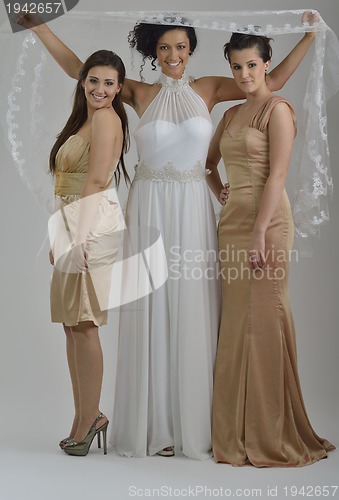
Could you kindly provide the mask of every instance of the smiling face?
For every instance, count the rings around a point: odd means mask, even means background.
[[[233,76],[239,88],[245,93],[253,93],[259,91],[264,87],[266,87],[265,78],[265,72],[269,66],[269,60],[265,64],[256,47],[252,48],[237,50],[232,50],[230,54],[230,65]]]
[[[158,39],[156,51],[158,62],[164,74],[175,79],[180,79],[183,74],[190,55],[190,46],[188,37],[185,31],[180,29],[174,29],[166,32]]]
[[[110,66],[95,66],[90,69],[83,84],[88,107],[89,108],[94,110],[107,107],[111,107],[114,99],[117,93],[121,89],[121,85],[118,82],[118,71]]]

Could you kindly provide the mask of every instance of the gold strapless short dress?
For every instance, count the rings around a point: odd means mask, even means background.
[[[53,215],[54,230],[54,241],[53,245],[54,265],[50,291],[51,311],[52,322],[59,322],[71,327],[83,321],[93,321],[95,325],[100,326],[107,323],[107,312],[111,287],[111,269],[117,255],[120,243],[119,224],[119,205],[110,201],[105,194],[101,198],[97,214],[87,239],[88,265],[89,269],[87,273],[81,273],[75,272],[70,252],[74,238],[79,212],[81,191],[86,180],[89,158],[90,145],[86,140],[77,135],[72,135],[60,149],[56,158],[56,180],[55,189],[57,213]],[[114,160],[110,174],[110,180],[118,162]]]

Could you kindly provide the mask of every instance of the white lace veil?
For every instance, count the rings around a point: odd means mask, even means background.
[[[223,44],[229,39],[231,32],[253,32],[273,37],[277,46],[280,35],[291,36],[317,30],[315,45],[307,59],[309,72],[302,105],[297,111],[299,128],[296,154],[293,161],[299,168],[293,210],[297,236],[305,241],[311,236],[317,236],[321,225],[329,219],[328,202],[332,189],[327,132],[326,101],[339,90],[339,45],[336,36],[322,19],[315,27],[300,23],[304,10],[295,11],[191,12],[170,13],[146,12],[91,12],[73,11],[51,23],[51,27],[83,60],[94,50],[103,48],[112,49],[120,55],[126,64],[128,76],[139,80],[139,65],[132,61],[128,50],[127,35],[137,21],[165,24],[188,25],[197,28],[198,41],[208,32],[209,45],[213,43],[213,58],[210,53],[202,58],[210,63],[208,70],[210,74],[226,75],[226,63],[221,57]],[[43,207],[50,212],[53,206],[52,181],[47,173],[49,151],[70,113],[70,96],[76,84],[63,75],[36,37],[29,30],[13,34],[7,21],[0,29],[0,47],[2,66],[0,101],[1,119],[6,143],[19,174]],[[295,74],[291,79],[298,79],[301,75]],[[194,76],[203,76],[201,70]],[[191,60],[203,56],[197,54]],[[284,89],[279,93],[285,96]],[[222,105],[225,110],[228,103]]]

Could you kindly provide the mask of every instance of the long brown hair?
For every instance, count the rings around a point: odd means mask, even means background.
[[[88,57],[81,70],[75,92],[72,112],[63,130],[58,134],[57,139],[51,151],[49,161],[50,171],[54,176],[56,168],[56,157],[60,148],[67,140],[71,136],[77,133],[86,121],[88,116],[87,109],[87,103],[84,91],[82,85],[86,78],[90,69],[97,66],[110,66],[118,72],[118,83],[122,85],[125,79],[125,67],[120,57],[112,51],[104,50],[99,50]],[[124,160],[124,154],[128,151],[130,142],[129,137],[128,118],[121,97],[121,92],[119,92],[111,103],[113,108],[121,119],[123,134],[123,143],[122,150],[118,165],[114,175],[115,175],[116,184],[119,185],[121,175],[120,166],[124,177],[126,184],[130,183],[130,179],[126,170]]]

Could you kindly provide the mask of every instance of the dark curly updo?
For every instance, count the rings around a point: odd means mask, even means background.
[[[260,57],[264,63],[271,60],[272,54],[272,49],[270,43],[273,39],[265,36],[257,35],[253,34],[233,33],[231,37],[229,42],[224,45],[224,55],[226,59],[230,62],[230,55],[233,50],[241,50],[256,47],[258,51]]]
[[[141,80],[143,81],[142,71],[147,59],[151,60],[152,69],[155,70],[157,69],[155,62],[157,58],[156,50],[158,41],[161,36],[168,31],[177,29],[185,31],[189,40],[190,48],[189,54],[192,55],[197,45],[197,36],[194,28],[189,26],[152,24],[140,22],[130,32],[128,36],[128,41],[131,48],[135,48],[142,56],[142,62],[139,73]],[[185,22],[185,18],[181,21]],[[170,22],[172,19],[168,19]]]

